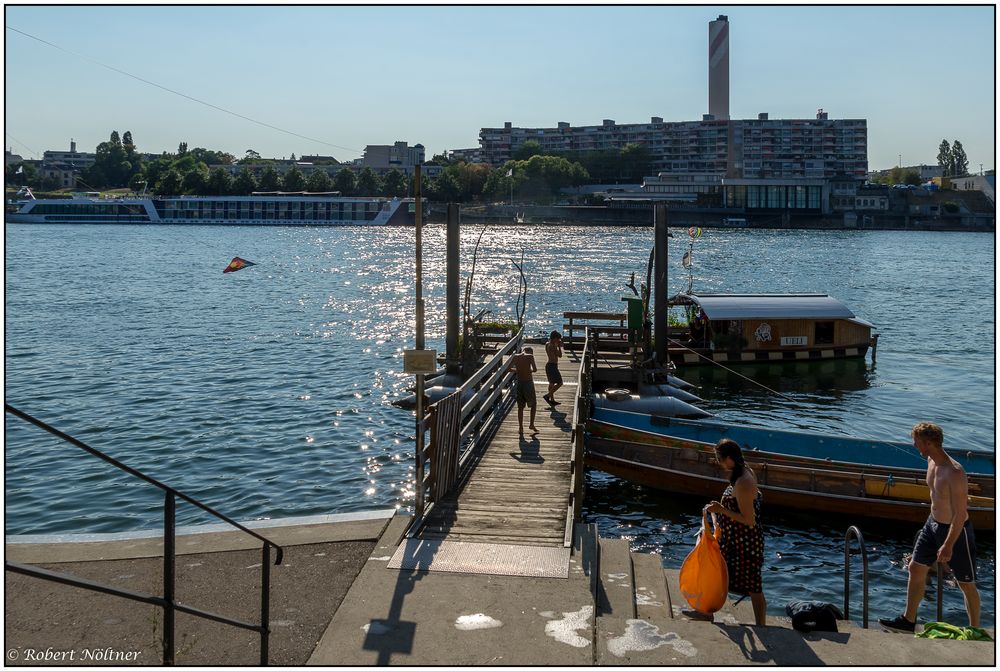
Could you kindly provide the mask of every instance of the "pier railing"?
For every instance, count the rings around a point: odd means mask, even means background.
[[[572,439],[573,443],[571,485],[571,496],[568,513],[567,534],[566,542],[570,542],[573,526],[572,522],[580,518],[584,492],[585,425],[590,413],[592,401],[592,384],[593,370],[596,365],[596,338],[592,337],[591,329],[586,327],[578,376],[577,394],[575,398],[572,425]]]
[[[4,569],[12,572],[158,606],[163,609],[162,652],[164,665],[173,665],[175,661],[175,613],[179,612],[228,625],[257,632],[260,637],[260,665],[267,665],[269,651],[270,549],[276,550],[274,565],[281,565],[283,554],[282,547],[195,499],[117,460],[40,420],[6,403],[6,412],[36,426],[129,474],[162,490],[164,494],[163,547],[163,595],[159,596],[113,587],[59,572],[7,561]],[[176,514],[175,509],[177,498],[185,501],[262,542],[260,624],[248,623],[185,605],[175,599]]]
[[[522,334],[518,333],[493,355],[488,362],[453,393],[429,407],[421,426],[430,428],[431,435],[422,454],[417,455],[417,473],[425,473],[423,480],[417,483],[424,495],[416,497],[416,510],[410,533],[416,533],[434,504],[449,494],[469,466],[471,456],[492,437],[506,413],[507,406],[513,402],[513,390],[515,375],[504,359],[520,347]]]

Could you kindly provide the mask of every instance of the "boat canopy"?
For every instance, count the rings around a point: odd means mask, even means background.
[[[852,311],[840,301],[828,295],[817,294],[688,294],[680,293],[676,298],[678,302],[685,303],[690,302],[700,307],[710,320],[777,319],[851,319],[869,326],[864,320],[857,319]]]

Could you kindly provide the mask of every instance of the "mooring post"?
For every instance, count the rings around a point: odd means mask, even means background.
[[[447,227],[446,254],[447,258],[446,285],[446,374],[460,374],[461,360],[461,353],[459,349],[459,289],[460,209],[458,203],[449,203],[447,209]]]
[[[657,203],[654,210],[654,280],[652,289],[653,293],[655,353],[656,367],[665,367],[668,362],[668,338],[667,334],[668,320],[668,290],[667,286],[668,274],[668,230],[667,203]]]
[[[422,223],[421,174],[421,165],[414,165],[415,229],[415,269],[416,325],[415,348],[422,351],[425,347],[424,328],[424,303],[422,295]],[[424,378],[424,374],[416,373],[416,433],[415,437],[416,477],[415,488],[416,502],[415,506],[417,516],[423,515],[424,505]]]

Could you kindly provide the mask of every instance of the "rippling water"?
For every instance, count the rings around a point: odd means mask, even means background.
[[[7,402],[241,520],[412,505],[413,417],[388,405],[413,383],[401,374],[403,349],[413,346],[413,229],[330,228],[35,226],[6,224],[5,396]],[[695,247],[695,289],[704,292],[823,292],[841,299],[881,333],[876,364],[847,361],[740,369],[742,373],[794,400],[783,399],[727,372],[698,367],[683,375],[700,386],[705,407],[725,419],[906,441],[911,424],[923,418],[943,424],[948,445],[995,449],[994,238],[984,234],[707,230]],[[642,279],[653,236],[650,228],[534,227],[489,227],[481,239],[472,306],[511,316],[519,278],[511,262],[524,256],[529,284],[527,332],[541,334],[559,326],[563,310],[619,310],[631,271]],[[8,534],[123,531],[156,528],[161,522],[160,494],[16,419],[6,424],[6,530]],[[842,593],[843,531],[850,522],[816,513],[790,518],[767,514],[766,588],[774,613],[789,599],[806,595],[837,603]],[[692,544],[702,501],[674,497],[591,471],[585,514],[605,535],[628,537],[636,549],[663,552],[665,565],[677,567]],[[873,617],[898,609],[906,586],[901,562],[916,530],[862,526],[871,555]],[[428,346],[444,349],[444,227],[428,226],[423,237]],[[979,534],[985,621],[994,618],[995,544],[992,535]],[[688,239],[680,230],[672,240],[671,293],[688,284],[678,261]],[[463,283],[480,229],[463,231]],[[235,254],[258,265],[230,275],[221,272]],[[180,504],[181,523],[209,521],[204,515]],[[948,613],[963,606],[956,588],[946,591]]]

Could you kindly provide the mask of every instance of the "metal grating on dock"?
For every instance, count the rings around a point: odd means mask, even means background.
[[[570,548],[545,547],[488,543],[458,542],[412,538],[400,545],[387,565],[391,569],[469,573],[474,574],[558,578],[568,578]]]

